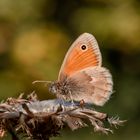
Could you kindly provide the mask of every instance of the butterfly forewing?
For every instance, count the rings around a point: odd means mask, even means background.
[[[89,34],[90,33],[85,33],[80,36],[79,37],[72,45],[68,51],[66,55],[60,70],[58,80],[63,79],[63,77],[64,75],[69,76],[78,71],[85,68],[93,66],[101,66],[101,54],[96,40],[93,35]]]

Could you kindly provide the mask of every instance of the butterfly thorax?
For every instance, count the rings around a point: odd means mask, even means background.
[[[49,87],[49,91],[54,94],[59,94],[66,95],[70,92],[70,88],[69,90],[66,80],[65,82],[61,82],[55,81],[56,82],[52,82]]]
[[[71,100],[71,96],[73,93],[73,91],[78,91],[76,90],[80,88],[77,87],[76,81],[70,78],[65,77],[63,80],[52,82],[49,87],[49,91],[54,94],[56,94],[57,97],[63,99]]]

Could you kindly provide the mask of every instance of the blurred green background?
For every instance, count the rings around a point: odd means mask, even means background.
[[[114,86],[114,93],[108,103],[103,107],[98,110],[109,113],[111,115],[118,115],[122,119],[127,119],[128,121],[124,126],[114,131],[114,133],[107,136],[93,132],[93,128],[85,128],[72,132],[68,130],[62,132],[61,136],[56,138],[52,138],[52,140],[90,140],[94,139],[99,140],[103,139],[106,140],[116,140],[120,139],[127,140],[140,140],[140,61],[140,0],[41,0],[37,1],[33,0],[0,0],[0,100],[6,99],[8,96],[16,97],[21,93],[29,94],[34,90],[37,92],[40,99],[48,99],[54,97],[50,94],[49,94],[46,87],[42,84],[31,85],[33,80],[56,80],[64,56],[71,44],[81,33],[88,32],[93,34],[98,41],[103,59],[103,66],[109,68],[113,76]],[[10,136],[5,139],[10,139]]]

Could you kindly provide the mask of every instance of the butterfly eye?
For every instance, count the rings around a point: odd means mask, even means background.
[[[82,50],[86,50],[87,48],[87,46],[86,45],[82,45],[81,48]]]

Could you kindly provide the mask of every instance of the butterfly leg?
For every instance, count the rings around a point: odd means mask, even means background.
[[[85,102],[82,98],[82,100],[80,100],[79,105],[82,109],[83,108],[85,104]]]
[[[75,104],[72,97],[71,91],[69,91],[70,98],[72,106],[75,106]]]

